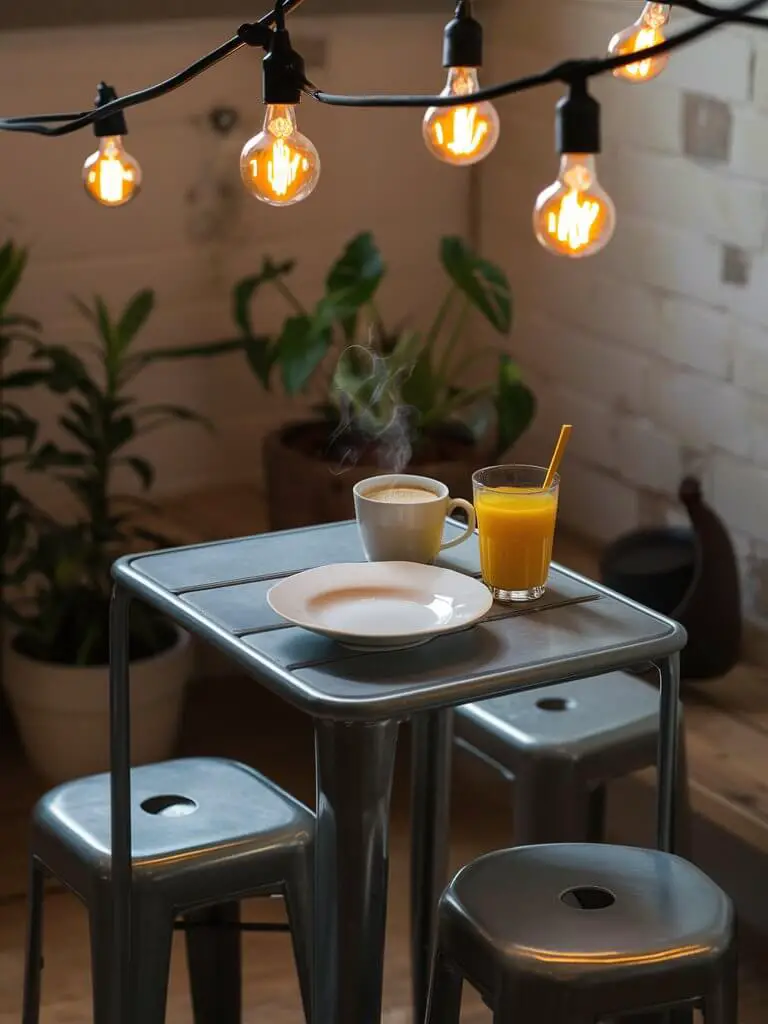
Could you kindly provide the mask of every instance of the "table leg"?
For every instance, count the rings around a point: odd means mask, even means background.
[[[317,810],[315,850],[315,910],[313,996],[312,1012],[314,1024],[380,1024],[381,1015],[388,870],[388,839],[390,802],[398,727],[396,720],[367,724],[352,724],[322,720],[315,723]]]
[[[109,638],[110,752],[111,844],[112,848],[111,877],[113,897],[112,1001],[111,1021],[115,1024],[131,1024],[130,977],[131,851],[130,760],[129,624],[130,595],[123,589],[115,585],[110,606]]]
[[[419,1024],[425,1020],[432,959],[437,928],[437,909],[440,896],[447,882],[449,847],[451,768],[453,732],[453,708],[415,715],[411,722],[411,941],[414,1023]]]
[[[657,845],[660,850],[673,853],[677,844],[676,811],[676,800],[679,790],[678,778],[680,767],[680,665],[679,653],[675,653],[659,663],[660,685],[660,701],[658,775]],[[687,1006],[655,1014],[648,1015],[646,1024],[693,1024],[693,1010]],[[630,1024],[639,1024],[646,1019],[633,1017]]]
[[[675,825],[676,797],[678,786],[680,723],[680,675],[679,654],[675,653],[659,663],[660,683],[660,709],[659,732],[658,770],[657,846],[661,850],[674,853],[676,834]]]

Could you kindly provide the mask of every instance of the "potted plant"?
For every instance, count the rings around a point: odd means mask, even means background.
[[[16,459],[28,473],[44,472],[65,487],[77,506],[73,518],[63,521],[30,502],[20,486],[4,490],[3,503],[13,508],[3,561],[4,596],[0,611],[12,630],[6,646],[4,684],[30,762],[45,779],[56,782],[108,768],[108,612],[111,588],[110,567],[115,557],[137,548],[170,544],[169,540],[142,525],[141,515],[153,506],[143,497],[119,494],[117,475],[124,472],[135,475],[143,492],[150,491],[155,474],[151,461],[131,449],[133,441],[171,422],[207,422],[190,409],[172,404],[140,404],[130,391],[133,380],[150,365],[162,360],[214,355],[242,347],[235,341],[170,349],[135,349],[135,340],[153,309],[154,294],[147,290],[137,293],[116,318],[98,297],[91,306],[77,302],[96,335],[94,371],[72,350],[30,338],[30,361],[25,368],[4,378],[5,389],[42,384],[64,404],[57,421],[61,440],[41,440],[21,408],[11,413],[19,422]],[[161,759],[171,753],[178,730],[185,686],[191,671],[190,638],[149,607],[137,603],[132,610],[130,642],[134,764]]]
[[[252,369],[265,389],[272,387],[276,371],[288,396],[307,393],[317,399],[314,419],[290,423],[266,437],[264,449],[265,481],[271,528],[290,528],[352,517],[351,486],[357,480],[380,471],[412,471],[444,480],[454,495],[471,497],[471,470],[502,457],[528,427],[535,413],[535,399],[510,355],[479,345],[468,351],[464,344],[470,313],[478,312],[501,337],[510,333],[513,303],[507,278],[499,267],[480,257],[459,237],[442,238],[439,257],[448,279],[448,290],[427,331],[386,330],[375,300],[386,269],[372,234],[365,232],[352,239],[328,273],[323,294],[313,306],[305,306],[287,284],[295,263],[265,260],[259,273],[238,282],[233,293],[233,313]],[[256,332],[252,315],[253,296],[266,285],[278,289],[291,310],[276,337]],[[464,384],[474,374],[479,384]]]

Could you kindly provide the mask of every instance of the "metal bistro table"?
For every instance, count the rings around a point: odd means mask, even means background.
[[[131,898],[128,627],[130,599],[140,598],[217,647],[264,686],[314,718],[317,799],[314,1024],[380,1024],[388,870],[389,803],[399,723],[412,718],[412,907],[415,1021],[423,1014],[437,899],[446,879],[448,796],[453,706],[514,691],[649,663],[658,667],[661,683],[658,803],[658,846],[672,850],[679,711],[679,652],[686,640],[683,627],[554,564],[545,596],[533,605],[495,606],[481,624],[403,652],[359,653],[279,620],[266,603],[266,592],[276,579],[313,566],[363,559],[355,523],[340,523],[126,557],[115,563],[110,648],[112,826],[115,936],[119,951],[129,949]],[[478,576],[480,571],[476,536],[444,555],[440,564]],[[130,970],[114,974],[114,1024],[136,1024],[130,1004]],[[447,532],[459,530],[459,524],[448,521]]]

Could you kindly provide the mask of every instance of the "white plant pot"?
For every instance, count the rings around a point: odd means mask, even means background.
[[[109,688],[107,667],[74,667],[34,660],[18,652],[11,641],[6,648],[3,669],[5,687],[28,759],[40,776],[53,784],[109,770]],[[159,655],[132,662],[130,676],[132,765],[164,760],[172,753],[178,736],[185,687],[193,668],[191,636],[179,628],[177,643]]]

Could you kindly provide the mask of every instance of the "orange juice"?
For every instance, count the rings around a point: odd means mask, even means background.
[[[482,579],[491,587],[506,591],[525,591],[545,585],[551,560],[557,508],[557,490],[536,490],[531,488],[507,486],[481,490],[475,493],[475,506],[478,524]]]

